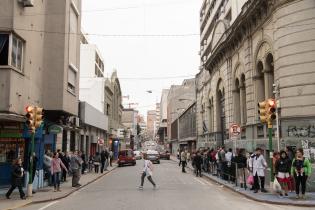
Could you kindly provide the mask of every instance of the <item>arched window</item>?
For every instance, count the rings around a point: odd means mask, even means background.
[[[224,141],[226,138],[226,125],[225,106],[225,94],[223,84],[221,80],[218,84],[217,91],[216,90],[217,100],[216,107],[217,107],[216,111],[217,117],[216,116],[217,122],[217,131],[220,133],[221,139],[220,145],[224,145]]]
[[[265,84],[264,80],[263,65],[262,61],[258,61],[257,65],[256,66],[257,70],[256,81],[256,90],[257,98],[258,102],[264,100],[265,100]]]
[[[265,70],[264,71],[265,89],[265,98],[269,98],[273,96],[273,92],[274,76],[274,68],[273,55],[270,53],[269,53],[266,58]]]
[[[234,102],[234,119],[235,123],[240,124],[241,122],[241,112],[240,95],[240,83],[238,78],[236,78],[234,86],[233,94]]]
[[[214,109],[213,102],[213,98],[211,98],[209,99],[208,114],[208,119],[209,119],[208,123],[208,127],[209,133],[213,132],[214,128],[213,130],[214,120]]]

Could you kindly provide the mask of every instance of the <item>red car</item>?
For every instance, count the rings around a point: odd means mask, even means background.
[[[120,167],[124,165],[131,165],[135,166],[136,164],[136,159],[134,154],[132,150],[128,149],[126,150],[121,150],[119,153],[118,162],[118,166]]]

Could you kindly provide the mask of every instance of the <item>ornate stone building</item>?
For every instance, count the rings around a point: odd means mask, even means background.
[[[197,82],[197,118],[198,146],[218,146],[224,144],[232,146],[228,132],[229,126],[233,123],[241,124],[241,140],[237,141],[237,146],[251,150],[258,146],[268,151],[266,126],[260,123],[259,119],[257,103],[268,98],[277,97],[279,110],[279,126],[274,123],[274,132],[279,127],[279,136],[274,136],[273,146],[276,150],[278,146],[278,138],[281,146],[303,147],[306,155],[314,159],[315,139],[315,14],[315,0],[259,0],[237,1],[225,0],[221,1],[213,0],[205,0],[202,7],[200,16],[201,26],[201,64],[200,71],[196,76]],[[240,5],[233,5],[236,1]]]

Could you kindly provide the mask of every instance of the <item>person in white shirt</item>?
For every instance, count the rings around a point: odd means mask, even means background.
[[[261,148],[257,148],[255,154],[254,153],[251,157],[251,159],[249,162],[249,166],[252,172],[253,172],[254,180],[254,184],[253,189],[254,187],[254,193],[257,193],[260,188],[261,190],[261,192],[267,192],[264,187],[265,181],[265,169],[267,168],[267,164],[265,159],[263,155],[261,154],[262,152]],[[259,178],[261,183],[259,184]]]
[[[144,180],[147,175],[147,179],[152,183],[154,189],[156,189],[156,185],[152,178],[153,172],[153,163],[149,160],[147,160],[145,153],[143,156],[144,162],[144,166],[142,171],[141,172],[141,183],[139,187],[140,191],[141,190],[143,189],[144,181]]]

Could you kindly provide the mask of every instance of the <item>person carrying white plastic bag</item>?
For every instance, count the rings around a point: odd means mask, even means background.
[[[276,193],[281,193],[282,192],[282,188],[276,177],[274,178],[273,187],[273,191]]]
[[[152,178],[153,172],[153,164],[149,159],[148,161],[145,154],[143,158],[144,160],[144,167],[142,171],[141,172],[141,183],[139,187],[140,190],[144,189],[143,188],[144,180],[147,175],[147,179],[152,183],[154,189],[156,189],[156,185]]]

